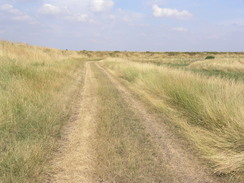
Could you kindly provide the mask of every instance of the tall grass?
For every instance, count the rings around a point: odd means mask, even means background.
[[[190,140],[194,147],[198,149],[202,157],[209,161],[217,174],[221,174],[226,173],[240,176],[244,169],[244,106],[244,83],[240,82],[218,78],[210,78],[182,70],[149,64],[142,64],[125,61],[104,61],[105,65],[116,72],[122,78],[127,81],[128,85],[137,92],[142,94],[161,111],[167,114],[173,124],[179,127],[186,138]]]
[[[149,57],[141,58],[142,57],[134,58],[128,58],[132,61],[140,63],[152,63],[159,66],[161,65],[180,69],[183,69],[187,71],[190,71],[204,75],[211,76],[215,76],[223,78],[239,80],[244,80],[244,59],[243,53],[226,53],[218,54],[216,55],[217,59],[205,60],[203,56],[207,53],[199,53],[190,57],[182,53],[175,56],[168,57],[168,56],[164,57],[160,57],[156,58],[157,57],[147,58]]]
[[[189,65],[190,68],[197,69],[215,70],[218,70],[228,72],[236,72],[243,73],[244,71],[244,57],[239,57],[241,58],[222,58],[210,60],[206,60],[197,62],[195,62]]]
[[[51,157],[52,153],[56,146],[56,142],[60,135],[60,130],[63,125],[69,118],[72,112],[72,102],[75,98],[80,85],[80,79],[82,75],[83,63],[79,58],[78,60],[76,53],[66,51],[44,48],[34,47],[26,45],[6,42],[0,42],[0,182],[42,182],[47,168],[47,162]]]

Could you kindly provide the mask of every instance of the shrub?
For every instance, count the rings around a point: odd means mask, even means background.
[[[204,59],[215,59],[215,57],[213,56],[208,56]]]

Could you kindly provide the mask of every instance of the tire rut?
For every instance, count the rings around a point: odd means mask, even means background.
[[[105,69],[98,64],[95,65],[99,68],[104,72],[121,94],[121,95],[128,104],[133,112],[135,113],[143,124],[152,141],[155,145],[159,152],[159,156],[163,158],[167,168],[173,173],[174,181],[172,182],[179,183],[215,183],[220,182],[218,179],[211,175],[210,171],[193,155],[188,150],[176,141],[178,141],[176,135],[170,131],[169,127],[165,125],[162,119],[151,113],[149,111],[142,102],[138,100],[133,97],[132,93],[125,87],[114,77]]]
[[[83,90],[81,96],[81,102],[79,108],[77,117],[74,116],[75,120],[69,123],[65,130],[64,135],[64,139],[60,148],[59,152],[53,162],[53,166],[52,168],[54,172],[52,173],[50,182],[57,183],[89,183],[93,182],[95,162],[94,159],[96,153],[94,147],[92,147],[95,138],[96,124],[95,119],[97,111],[96,81],[90,67],[90,63],[88,61],[86,64],[85,78]]]

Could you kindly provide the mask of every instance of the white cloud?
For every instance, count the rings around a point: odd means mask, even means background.
[[[20,16],[16,16],[12,18],[13,20],[22,21],[28,21],[32,19],[27,15],[18,15]]]
[[[1,6],[0,5],[0,9],[5,12],[12,14],[19,15],[17,14],[21,14],[21,12],[13,7],[13,6],[9,4],[5,4]]]
[[[93,23],[93,20],[89,18],[90,17],[86,14],[75,14],[77,15],[72,15],[66,16],[66,20],[72,21],[75,22],[86,22]]]
[[[156,4],[152,6],[153,10],[153,15],[156,17],[170,17],[181,18],[179,19],[183,18],[187,18],[192,16],[192,14],[188,11],[186,10],[180,11],[176,9],[165,8],[161,8],[157,5]]]
[[[86,22],[87,23],[95,23],[95,22],[91,17],[91,13],[90,15],[91,10],[88,1],[92,2],[90,1],[92,0],[83,0],[83,2],[81,2],[77,0],[73,0],[68,3],[67,0],[66,1],[60,0],[61,1],[53,0],[55,1],[50,1],[51,4],[43,4],[42,7],[39,8],[38,12],[43,15],[48,15],[55,16],[55,18],[60,19],[71,22],[76,23]],[[59,15],[57,16],[54,15]]]
[[[132,12],[126,11],[122,9],[117,9],[117,12],[109,17],[112,20],[117,21],[124,22],[131,25],[134,24],[135,24],[139,21],[144,20],[144,14]]]
[[[61,13],[61,8],[60,8],[57,6],[50,4],[45,4],[39,9],[39,13],[47,15],[56,15],[60,13]]]
[[[114,5],[114,4],[113,0],[92,0],[91,5],[91,10],[95,12],[100,12],[105,11],[113,7]]]
[[[0,5],[0,10],[9,16],[6,17],[9,18],[12,20],[33,23],[35,23],[35,21],[29,16],[25,13],[15,8],[10,4],[5,4],[1,6]]]
[[[175,27],[177,28],[173,28],[172,30],[180,32],[187,32],[189,30],[183,27]]]

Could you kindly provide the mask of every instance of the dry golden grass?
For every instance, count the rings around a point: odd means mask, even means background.
[[[51,158],[53,150],[56,148],[56,142],[60,135],[60,130],[63,125],[69,118],[72,112],[73,103],[77,96],[77,92],[81,84],[81,79],[84,62],[77,58],[77,54],[74,52],[51,49],[38,47],[34,47],[22,44],[16,44],[8,42],[0,42],[0,182],[43,182],[43,178],[47,167],[47,161]]]
[[[12,60],[24,62],[24,63],[36,61],[37,62],[53,62],[54,60],[58,60],[72,57],[76,57],[80,56],[77,52],[73,51],[60,50],[56,49],[42,47],[26,45],[26,44],[7,42],[5,41],[0,41],[0,58],[3,59],[7,57],[7,58]]]
[[[116,71],[123,79],[127,80],[130,87],[136,91],[141,93],[160,110],[167,114],[172,119],[171,121],[180,128],[182,132],[199,151],[202,157],[209,161],[217,174],[225,173],[240,176],[244,169],[244,125],[243,121],[244,117],[244,83],[240,82],[213,77],[211,78],[181,70],[147,64],[142,64],[125,61],[105,61],[104,64],[111,69]]]
[[[227,72],[240,72],[244,73],[244,57],[240,58],[235,58],[229,57],[231,58],[221,58],[206,60],[195,62],[189,65],[189,68],[198,69],[215,70],[219,70]]]
[[[141,94],[159,110],[167,114],[175,126],[179,127],[184,135],[199,151],[202,157],[210,162],[216,173],[239,175],[243,172],[244,151],[243,147],[244,131],[243,123],[244,115],[244,89],[243,82],[217,78],[211,78],[198,75],[186,71],[156,66],[162,64],[187,64],[198,61],[189,67],[202,67],[201,61],[210,53],[158,53],[146,52],[142,53],[136,52],[99,52],[59,50],[0,41],[0,182],[43,182],[45,174],[49,168],[48,161],[53,157],[53,152],[57,147],[57,141],[61,136],[60,132],[62,127],[69,119],[74,110],[75,103],[83,80],[84,60],[97,60],[101,58],[114,57],[105,61],[105,65],[116,71],[125,80],[132,89]],[[162,167],[161,161],[155,161],[154,155],[155,151],[138,119],[129,109],[115,88],[98,68],[94,67],[93,70],[98,81],[98,102],[99,106],[98,118],[97,145],[98,160],[97,173],[100,180],[124,182],[156,182],[169,175]],[[243,64],[241,59],[233,63],[225,60],[220,66],[218,62],[213,65],[213,60],[207,62],[206,69],[218,69],[236,72],[244,72],[238,62]],[[222,60],[227,55],[231,58],[237,54],[223,53],[212,53],[216,58]],[[126,59],[138,62],[151,62],[155,64],[134,63]],[[240,54],[237,58],[243,58]]]
[[[172,177],[170,173],[162,161],[161,157],[157,156],[158,152],[150,139],[138,117],[134,114],[117,89],[102,70],[93,65],[92,69],[98,82],[98,88],[97,92],[98,98],[97,133],[97,141],[95,145],[97,152],[97,162],[96,175],[98,179],[94,182],[116,182],[120,183],[127,182],[143,182],[147,183],[156,182],[173,182],[174,177]]]
[[[97,121],[96,117],[97,111],[97,82],[90,68],[90,63],[86,63],[85,79],[83,89],[81,93],[80,101],[77,106],[77,115],[72,118],[73,120],[68,123],[63,134],[63,140],[61,141],[59,150],[52,162],[53,165],[52,168],[53,171],[49,173],[51,177],[51,182],[55,183],[55,182],[59,183],[76,182],[89,183],[93,182],[96,164],[96,148],[94,148],[94,143],[96,135],[96,131]]]

